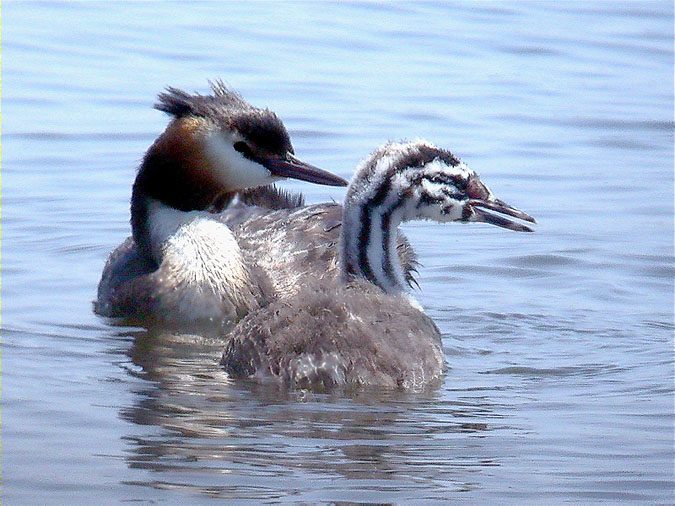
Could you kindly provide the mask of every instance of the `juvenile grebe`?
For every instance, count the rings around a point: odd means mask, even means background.
[[[418,388],[440,378],[444,365],[440,334],[434,323],[405,292],[406,274],[397,254],[397,228],[402,221],[427,219],[443,222],[485,222],[515,231],[532,231],[529,227],[484,211],[486,209],[534,223],[533,218],[495,198],[474,172],[448,151],[440,149],[424,141],[403,144],[391,143],[380,148],[360,165],[349,187],[344,205],[339,250],[339,270],[305,278],[301,287],[293,296],[273,302],[263,309],[249,314],[229,333],[221,363],[232,377],[273,377],[292,387],[322,389],[342,385],[375,385],[400,388]]]
[[[133,186],[131,205],[132,236],[112,253],[105,266],[99,286],[95,309],[100,315],[137,317],[195,331],[202,325],[226,324],[261,306],[271,290],[263,272],[252,269],[228,227],[208,210],[222,205],[238,190],[269,184],[284,178],[293,178],[326,185],[344,186],[348,183],[341,178],[296,159],[288,133],[283,124],[272,111],[253,107],[238,94],[217,81],[211,84],[213,95],[189,94],[171,87],[161,94],[155,107],[173,117],[167,128],[146,152]]]

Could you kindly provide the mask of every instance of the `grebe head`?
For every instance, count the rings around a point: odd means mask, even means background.
[[[361,165],[348,192],[347,201],[370,199],[370,207],[379,208],[384,212],[400,210],[400,221],[426,219],[442,222],[483,222],[520,232],[532,232],[531,228],[498,215],[482,211],[486,209],[533,223],[534,218],[496,198],[475,172],[469,168],[448,150],[439,148],[426,141],[420,140],[407,143],[388,143],[377,150]]]
[[[275,113],[267,109],[256,108],[243,99],[238,93],[229,89],[219,80],[211,83],[213,95],[189,94],[181,90],[170,87],[158,96],[159,101],[154,107],[173,116],[174,120],[165,133],[166,141],[182,150],[191,157],[196,169],[208,172],[229,191],[265,185],[284,178],[293,178],[324,185],[347,186],[346,180],[296,158],[287,130]]]
[[[347,192],[343,214],[343,225],[341,233],[341,266],[344,279],[358,277],[367,279],[389,293],[404,291],[406,281],[397,256],[397,227],[401,222],[422,219],[444,222],[484,222],[515,231],[533,232],[529,227],[496,214],[485,212],[484,209],[534,223],[532,217],[496,198],[478,176],[449,151],[438,148],[424,140],[406,143],[388,143],[377,150],[360,165]]]

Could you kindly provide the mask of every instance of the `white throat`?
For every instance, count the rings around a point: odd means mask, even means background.
[[[214,215],[204,211],[183,212],[151,199],[148,204],[149,232],[153,256],[158,264],[167,266],[175,276],[183,282],[198,285],[215,293],[227,294],[231,298],[251,283],[250,273],[236,239],[226,225],[214,219]]]

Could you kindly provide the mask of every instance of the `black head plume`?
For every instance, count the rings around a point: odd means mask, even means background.
[[[177,118],[189,115],[202,116],[213,116],[224,110],[230,110],[234,109],[245,110],[254,108],[239,94],[230,89],[220,80],[208,81],[213,91],[213,95],[190,94],[175,87],[167,87],[165,92],[158,94],[158,102],[153,106],[157,109],[172,115]]]

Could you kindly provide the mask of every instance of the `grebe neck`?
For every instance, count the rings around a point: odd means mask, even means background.
[[[398,225],[404,220],[405,200],[402,196],[390,192],[388,185],[384,185],[372,193],[356,193],[347,196],[343,212],[343,222],[340,243],[340,260],[343,279],[348,280],[354,277],[363,278],[375,284],[390,294],[405,292],[405,278],[397,250]]]
[[[205,210],[226,190],[210,168],[208,160],[204,158],[200,150],[194,148],[196,143],[190,130],[188,120],[179,120],[171,123],[167,129],[147,151],[133,185],[131,201],[131,224],[133,238],[144,256],[156,263],[160,262],[156,254],[152,231],[156,226],[153,210],[160,208],[172,210],[179,221],[183,221],[179,214]]]

